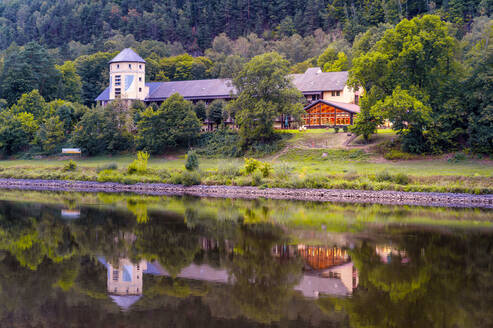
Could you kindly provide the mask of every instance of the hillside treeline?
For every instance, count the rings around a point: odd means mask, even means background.
[[[165,1],[151,0],[142,1],[136,0],[5,0],[0,3],[0,49],[5,49],[14,42],[21,46],[32,40],[37,40],[48,48],[60,48],[62,52],[67,52],[67,44],[74,42],[90,46],[92,51],[101,51],[104,41],[119,35],[132,34],[137,41],[154,40],[169,43],[179,42],[187,51],[197,54],[210,47],[215,37],[221,33],[225,33],[233,39],[253,33],[265,39],[277,39],[297,34],[304,36],[309,35],[319,28],[325,31],[343,31],[345,38],[351,42],[357,34],[381,23],[395,24],[404,18],[410,18],[423,14],[435,14],[454,24],[461,36],[468,31],[473,18],[482,15],[490,15],[493,8],[493,1],[489,0],[289,0],[264,1],[260,0],[169,0]]]

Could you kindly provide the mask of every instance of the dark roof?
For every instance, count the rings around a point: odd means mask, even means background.
[[[339,90],[343,90],[347,82],[348,78],[348,71],[336,72],[322,72],[320,68],[315,67],[307,69],[304,74],[291,74],[292,82],[295,87],[302,92],[308,93],[309,92],[335,91]]]
[[[360,108],[358,105],[354,104],[338,102],[332,101],[322,100],[318,100],[308,105],[304,108],[305,111],[312,107],[313,106],[320,103],[323,103],[327,105],[335,107],[342,110],[347,111],[351,113],[356,114],[360,112]]]
[[[211,79],[207,80],[195,80],[183,81],[161,82],[159,86],[152,93],[150,89],[149,97],[145,100],[151,101],[156,100],[163,100],[169,98],[173,93],[178,93],[186,99],[203,99],[230,98],[236,91],[230,79]]]
[[[108,87],[94,100],[97,101],[105,101],[109,100],[110,87]]]
[[[129,48],[126,48],[123,50],[108,63],[125,62],[132,62],[145,63],[145,60],[140,57],[136,52]]]

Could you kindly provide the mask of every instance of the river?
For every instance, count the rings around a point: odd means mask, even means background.
[[[0,327],[421,327],[493,327],[493,209],[478,209],[267,200],[218,199],[117,194],[0,190]]]

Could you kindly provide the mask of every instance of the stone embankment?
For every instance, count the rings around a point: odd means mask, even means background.
[[[140,184],[128,185],[116,183],[105,183],[86,181],[42,180],[0,179],[0,188],[5,189],[35,190],[46,191],[102,192],[125,192],[155,195],[188,195],[200,197],[239,198],[251,199],[264,198],[292,200],[362,203],[376,203],[394,205],[410,205],[456,207],[470,207],[493,208],[493,194],[485,195],[480,195],[445,193],[382,191],[352,190],[318,189],[297,189],[271,188],[263,189],[256,187],[222,186],[210,186],[202,185],[186,187],[181,185],[163,184]]]

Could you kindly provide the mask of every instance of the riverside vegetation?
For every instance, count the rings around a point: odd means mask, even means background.
[[[312,188],[382,190],[487,194],[493,193],[493,178],[489,167],[468,160],[456,161],[427,160],[395,163],[371,163],[371,155],[359,149],[346,150],[342,149],[316,150],[293,149],[280,156],[278,160],[246,158],[241,159],[209,158],[199,158],[196,152],[189,152],[185,160],[181,158],[172,160],[154,159],[149,165],[149,153],[139,152],[136,159],[131,162],[129,157],[122,157],[91,160],[80,160],[77,164],[72,160],[64,162],[56,161],[41,164],[41,161],[4,162],[0,167],[0,178],[71,180],[107,182],[114,182],[126,184],[145,183],[157,183],[180,184],[187,186],[202,184],[209,185],[252,186],[263,188]]]

